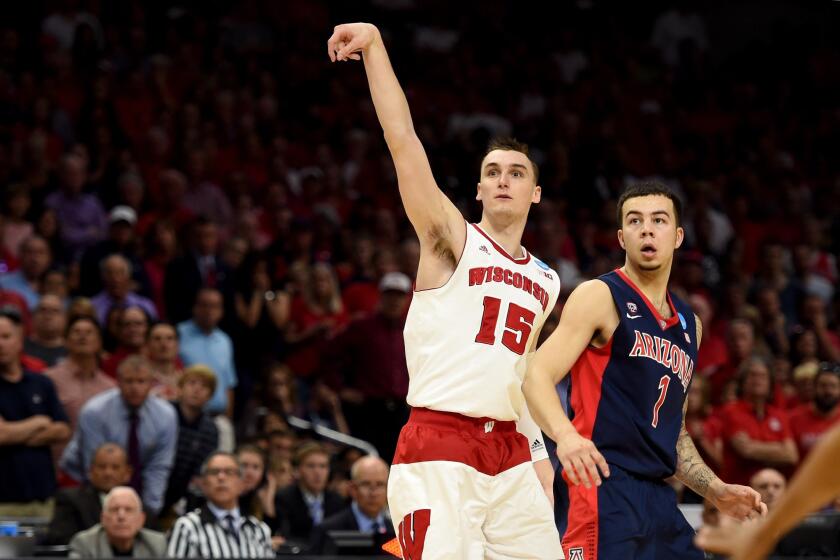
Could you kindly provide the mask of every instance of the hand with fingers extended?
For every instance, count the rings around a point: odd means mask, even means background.
[[[351,60],[360,60],[361,57],[359,53],[364,53],[376,40],[380,39],[379,31],[374,25],[366,23],[351,23],[349,24],[342,24],[335,27],[334,32],[328,41],[328,52],[331,62]]]
[[[563,471],[567,479],[573,484],[577,485],[582,484],[587,488],[601,485],[602,477],[607,478],[610,474],[608,465],[602,454],[598,450],[592,441],[581,436],[573,429],[557,439],[557,455],[563,467]]]

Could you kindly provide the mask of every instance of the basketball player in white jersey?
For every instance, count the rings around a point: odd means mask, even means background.
[[[528,253],[520,243],[531,204],[541,200],[536,165],[530,160],[526,146],[511,140],[492,144],[482,162],[476,198],[484,205],[479,224],[469,224],[436,185],[425,151],[414,130],[407,101],[393,71],[379,31],[369,23],[338,25],[328,43],[331,61],[363,60],[374,105],[396,168],[400,193],[408,216],[420,239],[421,253],[415,291],[405,326],[406,355],[410,379],[407,401],[414,409],[401,433],[389,480],[389,504],[404,558],[467,560],[489,558],[562,559],[562,553],[550,503],[536,472],[542,473],[548,491],[553,477],[539,430],[527,413],[520,385],[544,320],[551,313],[559,292],[559,275]],[[531,449],[537,457],[533,469]]]

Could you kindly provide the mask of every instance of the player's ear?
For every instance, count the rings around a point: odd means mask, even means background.
[[[476,184],[476,200],[480,201],[481,199],[481,184],[480,182]]]
[[[684,239],[684,229],[681,227],[677,227],[676,232],[676,248],[680,247]]]
[[[620,245],[622,249],[626,249],[623,237],[623,230],[619,229],[618,231],[617,229],[617,237]]]
[[[532,203],[539,203],[541,200],[541,186],[537,185],[534,189],[532,196]]]

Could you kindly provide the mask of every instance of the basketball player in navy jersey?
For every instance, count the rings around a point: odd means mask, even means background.
[[[701,325],[689,306],[667,290],[674,252],[683,242],[681,202],[668,187],[657,183],[644,183],[627,188],[618,201],[618,239],[627,256],[623,267],[579,286],[569,297],[557,328],[535,355],[522,388],[535,421],[557,444],[557,454],[562,465],[562,477],[555,476],[555,516],[567,560],[623,559],[702,559],[703,555],[692,543],[694,533],[677,508],[675,493],[664,480],[672,476],[713,503],[724,513],[737,518],[757,517],[767,511],[758,493],[747,487],[723,483],[703,462],[684,426],[686,395],[692,378],[702,333]],[[571,370],[569,416],[564,412],[554,386]]]

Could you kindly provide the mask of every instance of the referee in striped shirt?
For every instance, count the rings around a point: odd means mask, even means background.
[[[225,452],[215,452],[206,459],[201,469],[201,485],[207,501],[206,505],[177,519],[170,535],[167,554],[173,558],[273,558],[275,554],[271,545],[271,535],[269,527],[255,517],[241,514],[237,503],[243,486],[241,468],[235,456]]]

